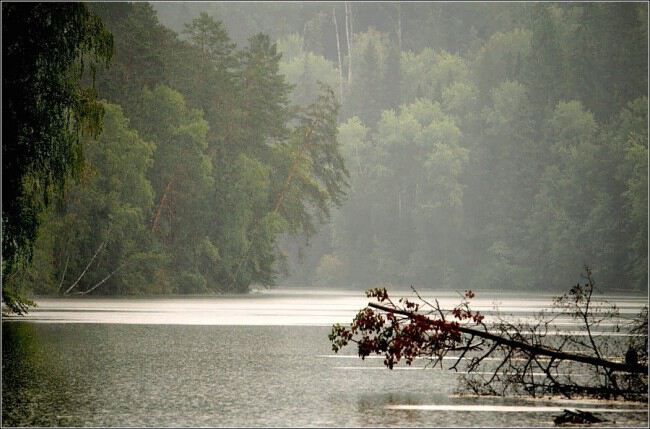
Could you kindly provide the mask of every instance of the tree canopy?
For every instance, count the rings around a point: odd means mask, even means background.
[[[78,177],[83,160],[81,134],[99,135],[102,125],[103,109],[98,100],[94,84],[96,68],[108,65],[112,55],[113,38],[100,19],[81,3],[48,4],[44,3],[3,3],[3,63],[10,66],[3,68],[3,208],[2,212],[3,299],[12,309],[20,311],[20,302],[9,280],[21,264],[29,264],[40,223],[40,215],[51,200],[54,190],[63,188],[67,178]],[[83,82],[89,71],[91,82]]]
[[[2,27],[10,44],[4,59],[19,64],[3,77],[3,87],[19,88],[22,79],[29,84],[8,98],[16,145],[5,144],[3,156],[7,204],[3,213],[3,254],[5,274],[12,273],[5,301],[10,304],[10,291],[22,289],[43,293],[78,294],[124,294],[246,292],[252,283],[274,284],[283,257],[276,243],[281,234],[310,236],[330,216],[330,206],[341,205],[348,175],[337,142],[338,103],[331,89],[317,84],[296,106],[291,103],[293,87],[280,72],[281,52],[267,35],[255,34],[238,50],[221,23],[204,12],[184,27],[183,38],[160,24],[150,4],[79,4],[71,8],[13,6],[6,11],[14,22],[34,20],[41,27],[27,28]],[[55,46],[30,46],[42,36],[37,31],[67,34],[68,25],[73,29],[61,50],[63,59],[47,53]],[[111,58],[113,42],[117,50],[109,69],[97,69],[98,61]],[[93,75],[85,81],[80,73],[84,65]],[[34,245],[38,260],[30,265],[29,256]],[[57,204],[46,208],[49,196],[57,196]],[[16,265],[24,251],[26,264]]]
[[[103,2],[83,4],[3,4],[5,51],[3,134],[3,299],[9,303],[13,292],[113,294],[246,292],[253,283],[366,287],[385,282],[443,288],[560,289],[588,263],[604,289],[645,290],[647,283],[647,5],[639,3],[601,4],[455,4],[438,3],[372,4],[284,3],[272,4],[218,3],[181,5]]]

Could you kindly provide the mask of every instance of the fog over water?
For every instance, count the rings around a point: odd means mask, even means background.
[[[367,305],[370,300],[361,292],[341,290],[303,289],[274,289],[250,294],[246,296],[133,298],[43,298],[36,301],[38,305],[28,315],[4,320],[21,320],[37,322],[76,323],[161,324],[180,325],[237,325],[330,326],[335,323],[348,324],[360,309]],[[552,295],[547,295],[487,292],[472,299],[472,307],[487,316],[486,323],[493,321],[500,312],[512,319],[526,320],[542,310],[548,310],[552,303]],[[621,317],[608,320],[610,325],[637,315],[646,302],[644,296],[624,295],[611,295],[597,297],[616,303]],[[451,309],[460,302],[461,296],[456,292],[446,291],[421,291],[421,296],[426,299],[438,299],[442,308]],[[557,325],[575,326],[578,322],[567,317],[555,319]],[[415,298],[413,291],[398,290],[391,292],[397,297]]]

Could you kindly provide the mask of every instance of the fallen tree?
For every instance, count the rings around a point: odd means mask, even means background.
[[[455,361],[448,369],[458,371],[461,367],[465,373],[460,390],[483,395],[527,394],[535,397],[541,395],[586,396],[611,399],[647,400],[647,325],[648,317],[647,306],[635,320],[622,326],[617,308],[606,302],[593,302],[594,283],[591,271],[586,267],[585,283],[576,285],[566,294],[555,299],[552,308],[535,316],[532,322],[524,323],[514,322],[497,315],[488,326],[484,315],[471,309],[469,304],[474,295],[473,291],[466,291],[459,305],[450,310],[443,310],[436,299],[433,303],[426,300],[413,288],[417,300],[400,299],[396,304],[383,287],[367,291],[367,297],[377,299],[358,313],[349,328],[335,324],[329,337],[335,352],[352,342],[357,343],[359,356],[363,359],[371,354],[383,355],[385,365],[390,369],[403,358],[409,366],[417,358],[428,359],[430,364],[444,368],[443,360]],[[562,331],[555,323],[559,317],[569,317],[580,324],[580,333]],[[593,333],[604,326],[611,326],[613,335],[598,336]]]

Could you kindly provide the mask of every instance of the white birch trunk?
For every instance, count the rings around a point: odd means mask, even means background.
[[[100,244],[100,245],[91,259],[76,281],[65,291],[65,294],[68,294],[78,283],[83,277],[92,263],[96,257],[100,252],[108,240],[107,240]]]
[[[397,3],[398,19],[398,27],[397,31],[398,47],[401,55],[402,45],[402,28],[401,11],[401,7],[400,3]]]
[[[339,80],[340,103],[343,104],[343,77],[342,64],[340,46],[339,32],[337,22],[336,12],[336,8],[334,6],[333,11],[333,18],[335,30],[336,37],[337,51],[338,58]]]
[[[352,34],[351,11],[351,7],[348,6],[348,2],[346,0],[345,5],[345,14],[346,34],[348,53],[348,75],[347,79],[348,89],[349,91],[352,78],[352,62],[351,39]]]

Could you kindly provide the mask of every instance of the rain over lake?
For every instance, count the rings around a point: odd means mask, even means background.
[[[379,358],[370,357],[362,361],[352,349],[340,354],[333,353],[327,335],[333,322],[348,323],[367,301],[360,293],[345,291],[277,290],[241,297],[164,298],[156,299],[42,299],[26,318],[3,321],[3,422],[10,426],[353,426],[553,426],[553,417],[567,408],[594,411],[620,426],[646,426],[649,417],[645,405],[618,401],[463,397],[456,394],[459,374],[447,370],[423,368],[425,361],[416,361],[412,366],[400,365],[389,371]],[[489,314],[496,304],[501,311],[521,319],[549,305],[549,295],[493,293],[477,299],[474,306]],[[621,317],[637,313],[645,303],[641,296],[619,296],[607,297],[620,305]],[[457,301],[457,293],[441,292],[434,294],[444,303]],[[568,322],[563,328],[570,331],[574,325]]]
[[[648,427],[648,2],[350,1],[200,2],[121,1],[2,2],[2,408],[1,427],[544,427],[570,425]]]

